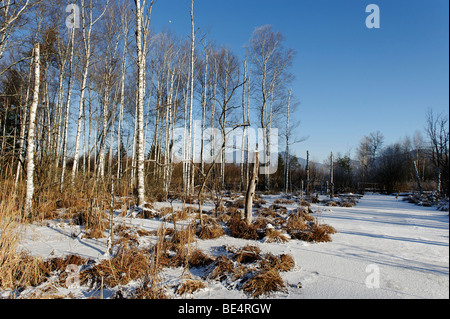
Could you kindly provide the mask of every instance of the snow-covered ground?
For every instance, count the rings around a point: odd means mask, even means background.
[[[311,209],[320,221],[334,227],[339,232],[332,235],[332,242],[322,243],[309,243],[297,240],[291,240],[286,243],[267,243],[233,238],[226,235],[212,240],[196,240],[193,245],[212,255],[217,255],[223,245],[242,247],[249,244],[256,245],[264,252],[293,255],[296,265],[293,270],[281,274],[288,287],[287,292],[278,292],[269,296],[273,298],[369,298],[449,298],[449,218],[447,212],[438,211],[434,208],[417,206],[389,196],[367,194],[353,207],[328,207],[313,203]],[[95,259],[104,258],[107,238],[101,239],[87,239],[76,235],[81,231],[77,226],[68,226],[51,220],[47,225],[32,225],[28,227],[21,246],[33,254],[45,257],[60,256],[70,253]],[[206,281],[207,287],[193,294],[193,298],[243,299],[249,297],[237,289],[229,290],[218,281]],[[156,220],[117,217],[116,221],[151,231],[158,229],[160,222]],[[165,269],[161,275],[162,282],[168,286],[175,285],[180,279],[183,268]],[[85,290],[80,288],[72,294],[79,298],[90,296]],[[277,196],[263,196],[269,205]],[[294,203],[286,206],[289,210],[298,206]],[[174,298],[181,298],[176,295],[169,295]]]

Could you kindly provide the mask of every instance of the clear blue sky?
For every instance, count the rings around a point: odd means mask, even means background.
[[[331,152],[354,155],[360,139],[371,132],[378,130],[384,134],[386,145],[395,142],[407,135],[412,135],[416,130],[423,131],[426,112],[431,107],[436,113],[443,112],[448,115],[449,93],[449,0],[277,0],[195,0],[195,24],[218,44],[229,45],[234,52],[243,57],[245,52],[243,46],[247,42],[255,28],[270,23],[276,31],[281,31],[286,38],[285,46],[296,50],[297,54],[292,71],[295,77],[292,87],[296,99],[301,103],[294,117],[302,122],[296,131],[298,136],[310,136],[307,140],[293,147],[296,156],[305,157],[308,149],[312,159],[322,162]],[[164,28],[186,36],[190,33],[190,0],[156,0],[152,13],[152,25],[156,32]],[[368,29],[364,23],[368,15],[365,11],[366,6],[373,3],[380,7],[381,29]]]

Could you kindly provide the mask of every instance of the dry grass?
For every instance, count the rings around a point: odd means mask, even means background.
[[[228,275],[233,274],[234,266],[233,262],[229,257],[222,255],[216,259],[216,260],[212,265],[214,266],[213,270],[208,276],[208,278],[217,280],[222,281],[226,279]]]
[[[334,207],[338,206],[338,203],[334,201],[329,201],[327,204],[327,206]]]
[[[255,240],[259,238],[257,228],[254,224],[248,224],[246,220],[242,219],[242,214],[238,211],[234,212],[230,217],[230,219],[227,223],[228,228],[230,232],[230,236],[243,239]]]
[[[42,259],[35,257],[24,251],[18,251],[19,244],[21,239],[22,228],[21,226],[24,221],[17,206],[21,204],[21,199],[18,198],[18,192],[11,192],[11,189],[2,189],[0,196],[0,283],[0,288],[17,290],[19,288],[23,288],[29,286],[36,286],[43,282],[48,274],[46,267]]]
[[[103,283],[109,287],[114,287],[118,285],[126,285],[129,281],[144,277],[150,273],[150,254],[145,251],[137,249],[135,246],[125,244],[120,246],[116,255],[112,258],[104,260],[90,268],[85,270],[80,273],[81,282],[91,286],[100,284],[103,276]]]
[[[288,217],[286,227],[287,230],[290,234],[305,230],[308,228],[308,227],[304,219],[301,215],[297,214],[292,214]]]
[[[280,198],[278,199],[277,199],[273,202],[276,204],[292,204],[295,202],[292,200]]]
[[[273,242],[280,243],[284,243],[289,241],[289,238],[284,234],[283,234],[278,230],[274,228],[267,228],[265,232],[265,242],[270,243],[275,243]]]
[[[225,233],[221,225],[214,221],[212,222],[207,224],[203,226],[204,227],[199,226],[197,232],[197,237],[201,239],[213,239],[218,238],[224,235],[225,235]]]
[[[321,225],[314,223],[306,230],[290,234],[295,238],[303,241],[312,242],[331,242],[332,240],[330,234],[333,234],[337,232],[332,226],[323,224]]]
[[[264,255],[261,262],[261,268],[265,270],[271,270],[271,269],[284,272],[292,270],[294,268],[295,264],[294,260],[291,255],[286,254],[282,254],[278,256],[276,256],[270,253]]]
[[[178,286],[176,293],[180,295],[191,294],[192,294],[197,291],[206,287],[206,284],[201,281],[195,280],[187,280]]]
[[[309,202],[305,200],[301,200],[299,204],[301,205],[299,206],[308,207],[311,205]]]
[[[263,207],[263,208],[258,210],[258,215],[262,217],[270,218],[274,218],[274,217],[278,216],[277,212],[276,212],[272,209],[267,207]]]
[[[209,265],[215,261],[213,258],[205,254],[202,250],[198,249],[196,249],[190,254],[189,261],[189,266],[192,267],[204,267]]]
[[[18,207],[21,207],[21,199],[16,196],[4,201],[5,195],[0,194],[0,282],[0,288],[17,289],[23,287],[40,285],[52,275],[58,275],[60,284],[68,277],[67,267],[72,264],[84,266],[80,274],[81,283],[89,287],[121,287],[132,281],[137,281],[142,284],[128,296],[132,298],[163,299],[167,297],[159,282],[158,274],[163,267],[204,268],[206,278],[220,281],[232,289],[241,289],[250,296],[258,298],[276,291],[285,291],[285,285],[279,273],[292,270],[296,264],[290,255],[263,254],[257,246],[248,245],[239,249],[229,249],[227,254],[213,258],[199,249],[191,250],[191,243],[195,241],[195,236],[201,239],[212,239],[225,235],[224,228],[217,220],[225,222],[230,235],[234,237],[251,240],[257,240],[265,236],[265,241],[283,243],[290,239],[282,232],[286,232],[296,239],[319,242],[332,240],[329,235],[337,231],[329,225],[319,225],[312,215],[300,210],[287,216],[285,207],[277,205],[291,203],[286,200],[280,200],[270,208],[262,208],[252,224],[247,223],[238,207],[242,206],[239,201],[221,212],[219,216],[205,215],[203,228],[194,223],[175,224],[176,229],[161,227],[155,234],[123,225],[115,225],[115,236],[120,239],[114,243],[115,255],[96,264],[91,260],[75,255],[50,259],[46,261],[23,252],[17,252],[20,235],[20,225],[23,221],[18,218]],[[65,218],[78,225],[83,226],[88,237],[103,237],[105,232],[109,228],[107,211],[109,207],[110,194],[103,192],[81,191],[75,187],[74,191],[61,193],[42,192],[37,206],[41,211],[37,216],[42,219],[51,218]],[[188,219],[195,211],[192,207],[175,212],[168,206],[152,217],[160,217],[162,221],[169,220],[175,222]],[[180,295],[191,294],[206,286],[201,280],[187,280],[178,286],[176,293]],[[157,235],[158,242],[148,250],[138,248],[139,236]],[[35,294],[35,298],[60,297],[57,292],[48,290],[48,294],[40,287]],[[277,227],[268,227],[269,223]]]
[[[250,246],[248,245],[240,249],[233,254],[232,259],[239,263],[246,264],[252,263],[261,259],[260,254],[260,249],[256,246]]]
[[[163,289],[154,281],[147,277],[143,282],[141,286],[136,289],[134,293],[131,297],[131,299],[168,299],[168,297],[165,293]]]
[[[340,206],[343,207],[352,207],[356,206],[356,201],[354,199],[350,199],[348,200],[344,200],[340,202]]]
[[[286,286],[284,282],[279,273],[275,270],[267,270],[269,271],[264,271],[257,274],[244,283],[243,287],[243,291],[251,296],[251,297],[256,298],[262,297],[274,292],[281,291],[286,291]]]

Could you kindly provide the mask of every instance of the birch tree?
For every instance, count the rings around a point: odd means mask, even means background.
[[[137,106],[137,138],[136,142],[137,154],[137,186],[138,196],[137,205],[142,206],[145,201],[145,187],[144,144],[144,109],[145,87],[146,63],[146,54],[148,39],[150,18],[153,1],[151,1],[149,6],[147,6],[147,0],[135,0],[136,8],[136,46],[138,70]]]
[[[289,90],[289,94],[287,106],[286,127],[286,139],[285,160],[285,193],[287,193],[289,188],[289,166],[290,162],[289,145],[290,128],[289,124],[290,116],[290,108],[291,94],[291,90]]]
[[[254,72],[253,79],[253,86],[258,89],[253,91],[254,97],[258,104],[257,108],[260,121],[261,128],[263,132],[264,153],[260,155],[266,167],[262,167],[262,172],[265,172],[266,186],[268,188],[269,175],[270,169],[267,168],[268,159],[270,159],[269,146],[270,135],[268,131],[272,124],[274,117],[274,113],[280,112],[280,108],[273,107],[281,104],[276,103],[286,94],[285,85],[292,81],[293,77],[289,70],[295,55],[294,49],[285,49],[283,45],[284,37],[280,32],[274,32],[271,25],[266,25],[255,29],[249,41],[248,48],[250,54],[252,58]]]
[[[32,212],[32,206],[34,191],[34,174],[35,166],[34,162],[35,142],[35,125],[37,109],[39,102],[40,73],[40,47],[39,43],[35,43],[33,51],[34,51],[34,84],[32,104],[31,105],[29,115],[29,122],[27,142],[27,172],[26,189],[25,210],[25,214],[29,216]]]
[[[130,26],[129,25],[130,23],[128,13],[128,7],[122,6],[121,22],[122,26],[123,49],[122,60],[121,78],[120,101],[119,120],[118,124],[117,151],[118,156],[117,175],[117,179],[120,183],[120,179],[122,172],[122,148],[123,122],[123,118],[125,98],[125,91],[126,69],[127,61],[128,39]]]
[[[69,129],[69,120],[71,97],[72,93],[73,77],[73,66],[74,46],[74,42],[75,28],[71,28],[69,42],[70,47],[69,64],[68,84],[67,97],[65,111],[64,126],[63,131],[62,152],[62,168],[60,182],[60,191],[62,191],[65,177],[65,173],[67,161],[67,148]]]
[[[83,118],[86,86],[91,59],[91,36],[93,27],[105,13],[110,0],[107,1],[102,12],[94,20],[93,13],[94,8],[92,0],[89,1],[89,9],[84,0],[81,0],[81,22],[83,45],[82,47],[84,51],[84,64],[82,68],[82,76],[80,90],[80,94],[76,135],[74,159],[72,170],[72,181],[73,183],[78,169],[81,132]]]
[[[21,19],[33,5],[37,4],[40,1],[22,0],[2,0],[0,3],[0,60],[8,46],[11,36],[20,24]],[[2,73],[5,71],[3,69]]]
[[[431,150],[431,158],[436,170],[436,182],[437,186],[436,189],[438,194],[441,196],[444,190],[449,197],[449,139],[448,118],[443,114],[434,115],[433,110],[429,110],[427,114],[425,131],[428,136]]]

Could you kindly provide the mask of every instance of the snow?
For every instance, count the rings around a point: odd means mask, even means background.
[[[344,299],[349,298],[380,299],[449,298],[449,214],[432,207],[423,207],[402,201],[401,197],[367,194],[359,200],[355,207],[329,207],[313,203],[310,208],[319,221],[330,225],[337,229],[338,233],[332,235],[332,242],[322,243],[309,243],[297,240],[291,240],[285,243],[269,243],[233,238],[226,235],[212,240],[196,240],[193,244],[193,248],[199,248],[213,256],[220,255],[224,245],[238,247],[249,245],[257,245],[262,251],[277,254],[291,254],[297,264],[292,271],[280,273],[287,285],[287,292],[278,292],[269,296],[273,298],[313,299]],[[103,259],[107,246],[107,237],[100,239],[89,239],[79,235],[82,231],[79,227],[56,221],[49,221],[44,224],[27,226],[21,247],[34,255],[46,257],[63,256],[70,253],[95,259]],[[193,294],[191,298],[242,299],[249,297],[237,289],[229,289],[219,282],[206,280],[207,287]],[[116,217],[115,221],[150,231],[159,229],[160,221],[148,219]],[[168,286],[175,286],[184,271],[180,268],[164,270],[160,275],[161,282]],[[95,292],[88,293],[84,287],[69,289],[76,298],[87,298]],[[268,206],[280,196],[262,196]],[[142,239],[145,246],[157,240],[147,237]],[[202,277],[201,269],[197,269],[193,272],[192,277]],[[298,203],[284,205],[288,210],[296,208]],[[169,203],[156,203],[155,208],[169,205]],[[106,288],[104,295],[106,297],[113,293]],[[180,296],[168,293],[170,298],[180,298]],[[183,204],[174,202],[175,210]],[[211,209],[212,206],[205,205],[204,209]],[[130,282],[129,286],[136,283]]]

